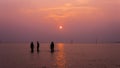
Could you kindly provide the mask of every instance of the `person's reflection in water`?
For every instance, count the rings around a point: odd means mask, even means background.
[[[37,50],[38,55],[40,51],[41,50]]]
[[[52,52],[51,53],[53,54],[54,53],[54,49],[50,51]]]
[[[31,50],[31,53],[34,53],[34,50]]]
[[[34,45],[32,41],[30,45],[31,51],[31,53],[34,53]]]

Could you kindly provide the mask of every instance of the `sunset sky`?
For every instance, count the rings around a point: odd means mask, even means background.
[[[0,0],[0,41],[33,41],[48,42],[54,40],[52,41],[59,42],[69,42],[72,40],[76,42],[94,42],[97,40],[96,39],[100,42],[111,42],[120,41],[120,0]]]

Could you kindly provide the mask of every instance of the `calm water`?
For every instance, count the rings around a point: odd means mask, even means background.
[[[87,44],[65,44],[63,43],[55,44],[55,52],[53,53],[51,53],[49,48],[49,44],[40,44],[40,50],[38,53],[35,45],[35,49],[33,53],[32,54],[30,48],[29,43],[7,43],[5,44],[1,43],[0,46],[0,68],[120,68],[120,44]]]

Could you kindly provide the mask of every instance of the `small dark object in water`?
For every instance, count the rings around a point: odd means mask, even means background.
[[[54,42],[52,41],[50,45],[51,52],[54,52]]]

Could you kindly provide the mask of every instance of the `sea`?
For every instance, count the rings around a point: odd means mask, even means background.
[[[30,47],[30,43],[0,43],[0,68],[120,68],[120,44],[118,43],[102,43],[98,44],[88,43],[87,44],[83,43],[55,43],[55,47],[54,52],[51,52],[50,47],[50,43],[40,43],[39,51],[37,51],[37,45],[38,44],[34,43],[34,51],[31,51]]]

